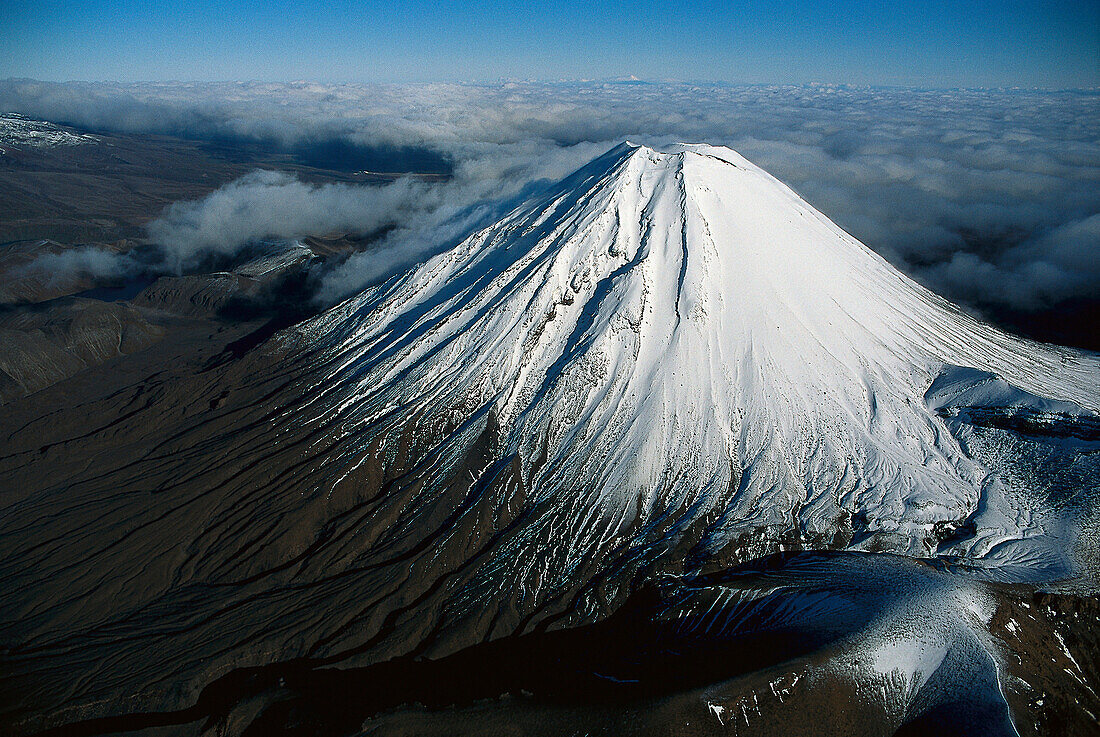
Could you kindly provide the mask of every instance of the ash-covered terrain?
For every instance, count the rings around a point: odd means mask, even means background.
[[[681,144],[652,148],[624,142],[428,260],[315,315],[299,306],[317,262],[366,244],[341,236],[261,243],[208,269],[81,291],[12,306],[6,316],[0,467],[0,721],[11,734],[968,734],[1095,734],[1098,714],[1097,483],[1100,478],[1100,356],[1025,340],[984,324],[910,280],[768,174],[728,148]]]

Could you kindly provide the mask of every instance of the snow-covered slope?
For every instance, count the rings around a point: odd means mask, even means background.
[[[983,325],[910,280],[803,201],[790,189],[728,148],[679,144],[659,150],[624,143],[577,172],[535,204],[526,205],[425,264],[352,300],[306,328],[312,343],[329,346],[330,375],[315,401],[352,433],[392,446],[410,417],[439,468],[458,463],[476,431],[490,420],[500,427],[494,458],[518,457],[525,503],[540,510],[531,526],[542,530],[514,540],[507,565],[525,566],[521,546],[554,539],[559,573],[610,544],[659,526],[668,543],[690,526],[705,525],[704,547],[712,552],[736,543],[746,555],[773,549],[779,541],[884,548],[917,555],[939,551],[980,557],[1006,540],[1043,535],[1042,522],[961,447],[942,419],[942,404],[924,398],[941,371],[957,378],[957,366],[977,369],[974,382],[998,375],[1004,384],[1092,417],[1100,406],[1100,363],[1095,356],[1025,342]],[[945,551],[939,541],[975,512],[975,534],[960,536]],[[534,580],[549,572],[520,570]]]
[[[23,148],[47,148],[95,143],[100,139],[91,135],[74,133],[58,125],[45,121],[34,120],[16,113],[0,113],[0,155],[6,147]]]

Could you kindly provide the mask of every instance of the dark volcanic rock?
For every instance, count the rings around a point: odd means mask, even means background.
[[[87,299],[69,298],[39,306],[10,308],[0,314],[0,400],[7,401],[37,391],[88,367],[100,364],[119,356],[141,350],[161,339],[165,332],[164,328],[148,321],[139,310],[125,303],[110,303]]]
[[[209,317],[215,315],[233,298],[257,293],[259,283],[254,279],[238,274],[223,272],[222,273],[181,276],[163,276],[140,292],[132,301],[137,306],[165,311],[180,315]]]

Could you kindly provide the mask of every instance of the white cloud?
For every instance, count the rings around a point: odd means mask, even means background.
[[[374,278],[432,250],[454,229],[474,221],[477,204],[516,197],[535,180],[560,176],[609,145],[627,138],[651,143],[674,139],[730,145],[783,180],[854,235],[952,299],[1033,309],[1072,296],[1099,298],[1096,217],[1100,210],[1100,94],[1095,92],[931,91],[824,86],[788,87],[668,84],[331,85],[309,84],[63,84],[0,81],[0,109],[102,129],[158,132],[202,138],[239,138],[299,149],[332,141],[377,149],[392,147],[430,150],[454,164],[454,178],[442,186],[405,181],[381,188],[341,186],[315,187],[273,174],[257,174],[230,185],[199,204],[176,204],[151,229],[184,261],[205,250],[230,250],[247,238],[394,225],[386,253],[354,259],[364,278]],[[331,293],[355,288],[348,266]]]

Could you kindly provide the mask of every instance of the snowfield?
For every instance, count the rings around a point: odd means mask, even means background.
[[[92,135],[74,133],[50,122],[34,120],[16,113],[0,113],[0,155],[7,148],[48,148],[96,143],[100,139]]]

